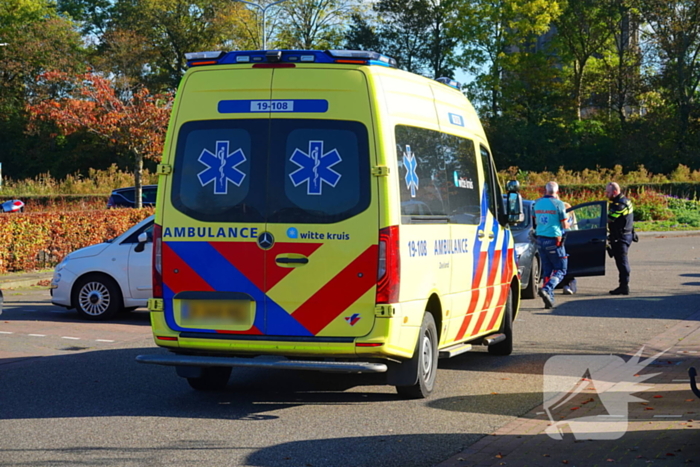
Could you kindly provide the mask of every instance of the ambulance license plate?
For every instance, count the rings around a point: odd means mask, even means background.
[[[183,300],[181,303],[181,312],[182,324],[189,325],[195,324],[200,325],[242,325],[250,323],[252,314],[251,305],[254,302],[247,300]]]

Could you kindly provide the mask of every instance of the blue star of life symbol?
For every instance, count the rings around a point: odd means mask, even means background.
[[[342,161],[338,151],[334,149],[326,153],[323,152],[324,141],[309,141],[308,154],[297,148],[289,159],[300,168],[289,175],[294,186],[296,187],[303,183],[307,183],[307,195],[322,195],[322,182],[335,188],[342,175],[330,168]]]
[[[240,148],[229,154],[229,141],[216,141],[216,155],[205,148],[197,160],[208,167],[197,175],[202,186],[205,186],[214,181],[214,194],[227,194],[228,184],[230,182],[239,187],[247,175],[236,167],[246,161],[246,157]]]
[[[416,195],[416,191],[419,187],[419,178],[416,172],[417,166],[417,162],[414,155],[411,151],[410,145],[405,145],[405,151],[403,154],[403,164],[407,171],[405,178],[407,188],[411,190],[411,196],[413,199]]]

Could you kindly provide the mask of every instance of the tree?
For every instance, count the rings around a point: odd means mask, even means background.
[[[251,43],[246,33],[246,25],[252,21],[250,12],[242,3],[228,0],[117,0],[113,9],[108,30],[130,31],[143,39],[144,43],[153,50],[155,59],[147,64],[150,71],[147,83],[154,88],[175,89],[186,69],[185,53],[212,50],[251,49]]]
[[[561,15],[553,22],[556,26],[556,39],[561,45],[562,58],[572,58],[573,92],[574,106],[577,120],[581,120],[582,92],[587,63],[595,56],[601,56],[605,49],[611,45],[610,41],[614,33],[611,25],[618,23],[617,16],[619,12],[610,0],[569,0]]]
[[[502,81],[505,71],[504,66],[506,55],[518,52],[522,48],[527,49],[537,37],[545,34],[560,13],[559,1],[553,0],[460,0],[456,3],[457,13],[450,26],[450,36],[458,40],[463,51],[460,57],[466,72],[476,77],[472,86],[476,98],[483,101],[490,115],[495,115],[499,113],[502,88]]]
[[[378,52],[382,50],[381,40],[377,32],[376,28],[366,16],[360,13],[354,13],[351,17],[351,23],[348,30],[345,35],[345,43],[344,48],[352,50],[362,50]]]
[[[346,25],[355,11],[354,6],[347,0],[287,0],[280,5],[282,21],[282,30],[278,39],[281,48],[308,50],[313,49],[330,49],[339,48],[343,40]]]
[[[378,30],[382,52],[396,59],[399,67],[411,72],[429,74],[435,78],[443,76],[453,77],[454,67],[452,60],[456,41],[447,34],[446,24],[453,14],[452,0],[379,0],[373,7],[380,20]]]
[[[99,136],[108,143],[131,155],[134,163],[134,178],[137,207],[141,208],[141,176],[144,158],[156,160],[160,159],[172,101],[172,95],[152,95],[145,87],[138,87],[128,91],[119,92],[113,82],[97,74],[91,73],[72,75],[61,72],[46,72],[40,76],[40,81],[46,86],[55,86],[62,90],[57,97],[41,100],[28,106],[28,111],[32,119],[29,131],[36,131],[36,124],[41,121],[50,121],[55,123],[64,135],[83,130]]]
[[[684,150],[685,140],[689,133],[691,124],[691,115],[698,110],[697,98],[700,81],[700,0],[641,0],[641,12],[649,27],[648,37],[653,43],[657,52],[661,71],[660,82],[669,99],[673,103],[677,113],[679,149]]]
[[[30,138],[24,132],[27,122],[25,107],[26,99],[38,92],[35,76],[43,71],[57,69],[69,72],[84,70],[85,51],[81,38],[72,22],[59,16],[50,3],[43,0],[1,0],[0,5],[0,43],[7,44],[0,47],[0,153],[5,172],[13,177],[34,175],[33,170],[47,170],[51,162],[41,138]]]

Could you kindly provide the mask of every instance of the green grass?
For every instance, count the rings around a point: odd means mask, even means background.
[[[661,232],[670,231],[685,231],[700,230],[699,226],[688,224],[680,223],[674,220],[664,220],[662,221],[647,221],[635,222],[634,226],[637,232],[642,232],[657,231]]]

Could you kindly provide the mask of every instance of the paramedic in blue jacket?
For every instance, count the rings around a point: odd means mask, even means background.
[[[558,199],[559,186],[556,182],[550,181],[545,186],[545,196],[537,200],[534,205],[534,215],[536,227],[537,244],[543,268],[543,285],[538,293],[547,309],[554,307],[554,289],[566,276],[568,261],[563,241],[564,230],[570,228],[564,203]]]

